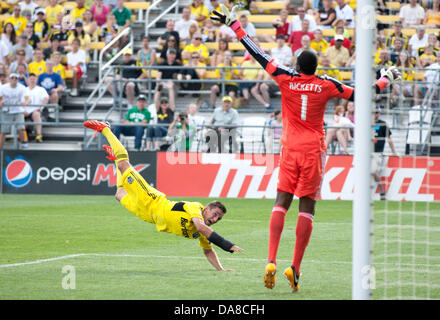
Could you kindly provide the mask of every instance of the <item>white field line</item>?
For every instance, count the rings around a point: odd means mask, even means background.
[[[93,253],[81,253],[79,254],[74,254],[38,260],[19,263],[9,264],[0,265],[0,268],[16,267],[20,266],[38,264],[55,261],[80,257],[120,257],[143,258],[168,259],[207,259],[202,256],[174,256],[152,255],[121,254]],[[350,265],[353,263],[350,261],[333,261],[311,260],[306,260],[305,263],[330,264],[339,264]],[[221,260],[235,260],[255,262],[263,262],[263,263],[267,260],[263,258],[234,258],[222,257]],[[401,266],[405,266],[430,267],[440,267],[440,265],[414,264],[401,264]],[[396,263],[390,262],[388,263],[375,263],[378,265],[386,265],[388,264],[393,265]],[[278,261],[289,262],[292,260],[290,259],[278,259]]]

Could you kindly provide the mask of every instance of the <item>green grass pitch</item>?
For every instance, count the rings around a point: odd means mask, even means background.
[[[318,201],[312,236],[302,264],[301,290],[293,294],[282,273],[292,260],[298,201],[294,202],[287,216],[278,256],[278,273],[276,287],[272,290],[265,289],[262,282],[267,253],[269,219],[274,200],[222,199],[228,209],[227,215],[212,228],[246,250],[242,253],[229,254],[217,248],[217,252],[224,267],[234,269],[234,272],[218,272],[209,263],[195,241],[156,231],[155,226],[142,221],[125,210],[110,196],[0,195],[0,217],[1,221],[0,244],[0,299],[220,299],[313,299],[351,299],[351,273],[352,203],[348,201]],[[75,289],[63,289],[64,266],[73,266],[75,271]],[[438,260],[431,259],[431,270],[436,270],[428,281],[439,284],[440,280]],[[440,298],[440,289],[431,288],[430,298]],[[431,257],[440,256],[438,245],[432,245]],[[394,265],[393,257],[379,261],[383,265]],[[430,241],[439,242],[438,233],[432,233]],[[211,199],[195,198],[184,200],[207,202]],[[440,220],[430,219],[438,230],[440,226]],[[381,275],[378,271],[377,282],[380,291]],[[430,205],[438,211],[439,205]],[[416,290],[427,290],[423,287]]]

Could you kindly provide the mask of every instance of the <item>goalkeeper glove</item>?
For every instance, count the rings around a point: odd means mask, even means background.
[[[229,13],[229,9],[223,4],[220,4],[220,11],[214,10],[212,12],[212,16],[211,14],[210,19],[216,22],[219,22],[228,26],[232,26],[233,23],[237,20],[236,17],[237,13],[236,13],[239,8],[239,6],[238,5],[234,5]]]
[[[386,68],[382,68],[380,71],[382,77],[384,77],[388,78],[391,83],[394,81],[398,80],[401,78],[401,74],[399,70],[394,66],[393,66]]]

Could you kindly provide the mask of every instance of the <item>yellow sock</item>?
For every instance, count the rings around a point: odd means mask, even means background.
[[[116,157],[115,163],[118,164],[119,161],[128,160],[128,153],[126,149],[125,148],[116,137],[108,127],[106,127],[101,131],[104,136],[105,136],[109,143]]]

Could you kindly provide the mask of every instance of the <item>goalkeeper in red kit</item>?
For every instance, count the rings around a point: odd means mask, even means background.
[[[300,267],[303,256],[311,235],[316,201],[319,197],[326,159],[326,149],[324,125],[324,113],[328,99],[336,98],[354,101],[354,89],[330,77],[315,75],[318,62],[315,54],[309,51],[304,51],[297,57],[296,68],[289,68],[278,64],[268,55],[263,52],[249,37],[236,19],[236,6],[232,8],[231,12],[224,6],[220,4],[220,11],[212,10],[211,19],[229,26],[235,33],[240,41],[248,51],[271,76],[279,86],[281,93],[283,124],[283,131],[281,141],[282,147],[276,199],[270,219],[269,232],[268,260],[265,270],[264,283],[267,288],[271,289],[275,286],[276,262],[277,252],[285,220],[285,216],[291,204],[294,194],[299,198],[299,211],[296,229],[296,238],[292,265],[284,271],[290,286],[295,291],[299,290]],[[395,67],[381,70],[381,77],[376,83],[376,92],[380,92],[392,82],[401,76]]]

